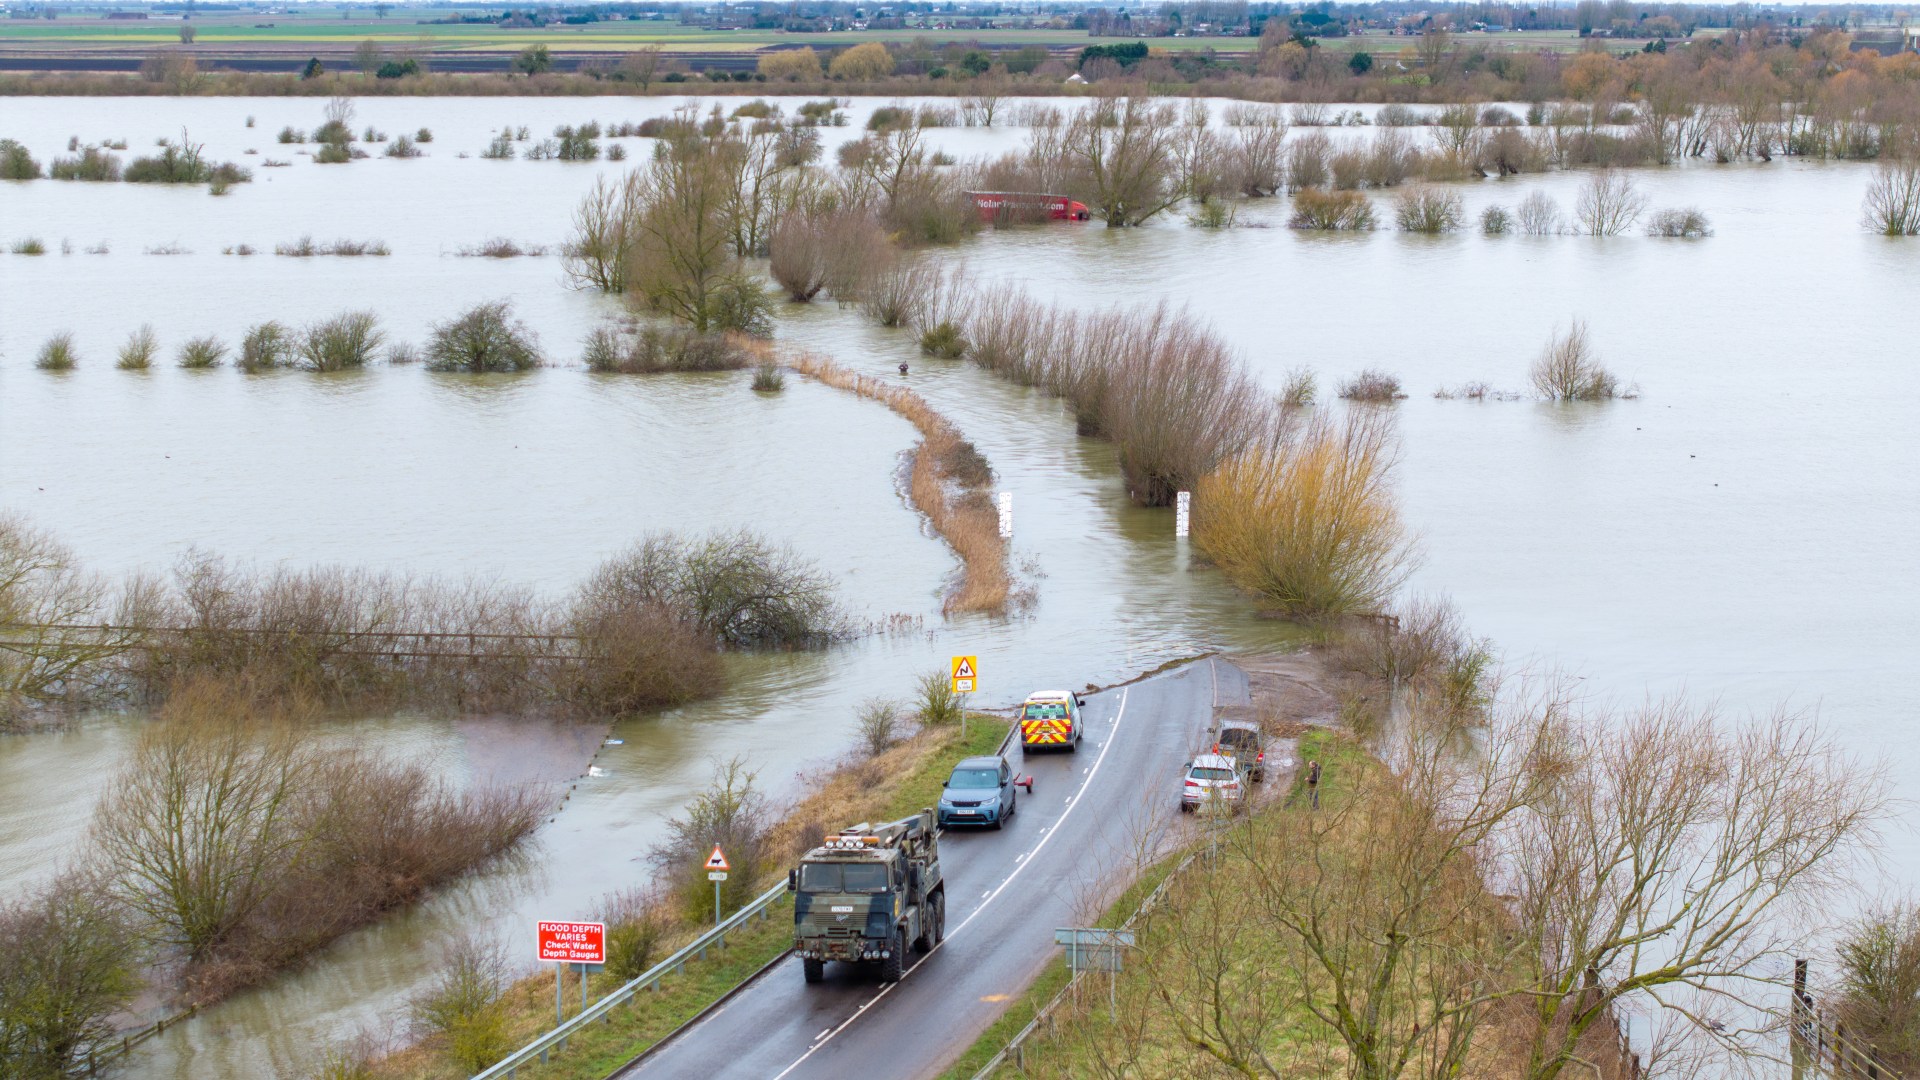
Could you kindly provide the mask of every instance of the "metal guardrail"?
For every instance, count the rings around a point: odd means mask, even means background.
[[[537,1061],[545,1063],[550,1051],[563,1050],[567,1039],[595,1021],[609,1021],[612,1010],[630,1001],[642,990],[655,989],[665,976],[682,971],[689,960],[704,957],[708,949],[725,946],[725,938],[753,917],[768,919],[767,909],[787,892],[786,882],[782,881],[731,916],[650,969],[585,1008],[577,1015],[541,1035],[489,1068],[475,1075],[474,1080],[498,1080],[515,1076],[518,1068]]]
[[[1064,987],[1036,1013],[1030,1022],[1025,1026],[973,1076],[972,1080],[987,1080],[1012,1057],[1017,1068],[1024,1066],[1024,1044],[1069,996],[1084,972],[1075,972]],[[1152,909],[1176,880],[1200,855],[1199,850],[1189,853],[1142,901],[1133,913],[1123,923],[1120,929],[1131,929],[1139,917]]]

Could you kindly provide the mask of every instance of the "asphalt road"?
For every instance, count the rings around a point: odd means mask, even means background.
[[[1230,664],[1209,659],[1121,688],[1088,696],[1088,734],[1078,753],[1033,754],[1015,767],[1035,777],[1032,795],[1021,792],[1015,815],[1002,832],[948,830],[940,841],[947,892],[947,939],[890,986],[852,965],[829,964],[824,984],[805,985],[799,959],[790,957],[759,976],[719,1009],[615,1076],[651,1080],[826,1080],[857,1076],[899,1078],[936,1076],[956,1059],[1046,965],[1061,963],[1054,928],[1084,925],[1124,887],[1138,862],[1163,849],[1182,824],[1177,808],[1181,768],[1203,743],[1214,705],[1246,703],[1246,677]]]

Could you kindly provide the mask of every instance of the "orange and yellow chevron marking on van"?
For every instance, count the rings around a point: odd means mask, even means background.
[[[1066,719],[1037,719],[1021,721],[1021,735],[1023,743],[1027,745],[1065,745],[1071,737],[1071,721]]]
[[[1080,715],[1077,698],[1067,691],[1041,691],[1030,695],[1022,705],[1018,715],[1022,742],[1025,746],[1074,748],[1081,738]]]

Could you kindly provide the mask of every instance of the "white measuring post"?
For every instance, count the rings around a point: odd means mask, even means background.
[[[1190,530],[1190,517],[1191,495],[1190,491],[1179,491],[1176,496],[1176,515],[1175,530],[1176,538],[1185,538],[1189,536]]]
[[[1004,491],[998,494],[998,529],[1000,537],[1004,539],[1011,538],[1013,531],[1013,493]]]

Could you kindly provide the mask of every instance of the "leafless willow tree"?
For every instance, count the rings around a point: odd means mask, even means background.
[[[1546,784],[1527,812],[1502,823],[1496,887],[1512,896],[1527,977],[1519,987],[1533,1023],[1525,1077],[1540,1080],[1585,1073],[1580,1039],[1620,1006],[1672,1015],[1731,1059],[1765,1054],[1767,1019],[1787,997],[1783,979],[1832,899],[1846,886],[1889,811],[1885,771],[1844,755],[1818,728],[1783,712],[1733,724],[1712,710],[1665,699],[1619,714],[1561,710],[1535,763]]]
[[[1582,189],[1576,203],[1576,216],[1583,232],[1593,236],[1615,236],[1630,231],[1645,210],[1647,199],[1626,173],[1609,168],[1600,170],[1592,174]]]
[[[1136,226],[1177,205],[1186,196],[1180,181],[1177,118],[1171,108],[1144,97],[1128,96],[1117,98],[1102,98],[1075,114],[1061,133],[1060,152],[1083,176],[1089,204],[1109,227]]]
[[[140,630],[131,624],[129,601],[145,595],[145,585],[136,581],[129,596],[115,610],[106,582],[80,569],[71,550],[16,516],[0,513],[0,729],[5,727],[32,706],[51,704],[104,674],[103,665],[138,642]]]

